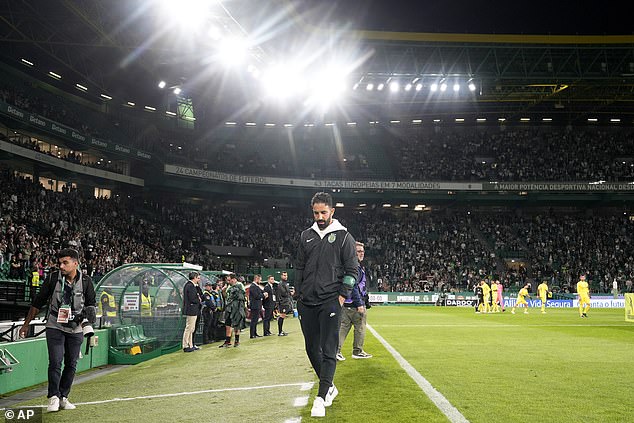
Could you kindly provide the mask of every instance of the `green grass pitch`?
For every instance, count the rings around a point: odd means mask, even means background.
[[[471,308],[444,308],[420,306],[376,306],[369,310],[368,324],[471,422],[634,422],[634,410],[631,406],[632,377],[634,373],[634,325],[625,322],[622,309],[590,309],[589,319],[580,319],[576,309],[549,309],[546,315],[533,308],[527,316],[521,313],[475,314]],[[79,405],[77,409],[44,415],[45,422],[72,422],[87,420],[103,422],[245,422],[274,422],[311,421],[310,406],[317,390],[316,378],[304,353],[303,340],[297,319],[288,319],[284,327],[290,336],[242,340],[241,348],[217,349],[217,343],[190,354],[174,353],[75,385],[70,399]],[[340,393],[322,421],[343,422],[444,422],[448,420],[380,342],[368,330],[364,349],[375,356],[369,360],[351,359],[352,331],[341,350],[348,359],[338,364],[335,380]],[[45,396],[24,404],[46,404]]]

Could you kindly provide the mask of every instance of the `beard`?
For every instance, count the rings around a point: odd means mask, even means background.
[[[317,225],[320,230],[323,230],[329,226],[332,221],[332,218],[331,218],[327,220],[318,220],[316,221]]]

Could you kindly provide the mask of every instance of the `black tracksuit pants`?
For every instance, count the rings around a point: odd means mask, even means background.
[[[319,379],[319,387],[318,396],[324,398],[330,387],[332,386],[337,363],[336,359],[342,310],[338,296],[332,300],[326,303],[314,306],[308,306],[298,301],[298,313],[302,330],[305,340],[305,347],[309,360]]]

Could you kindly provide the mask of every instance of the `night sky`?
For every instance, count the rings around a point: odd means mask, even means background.
[[[315,15],[327,16],[330,23],[348,24],[354,29],[391,31],[501,34],[630,35],[634,33],[634,25],[630,13],[625,10],[625,2],[601,2],[552,0],[519,1],[480,0],[476,1],[352,0],[339,1],[329,0],[293,0],[298,10],[315,9],[316,5],[324,12]]]

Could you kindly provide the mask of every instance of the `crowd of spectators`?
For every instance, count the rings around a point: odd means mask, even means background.
[[[561,213],[539,210],[522,215],[515,212],[447,210],[425,213],[371,209],[361,212],[344,209],[337,210],[337,217],[355,236],[366,243],[368,272],[373,282],[372,288],[384,291],[418,292],[468,289],[481,279],[490,276],[500,279],[509,288],[520,287],[525,281],[547,279],[554,286],[571,287],[582,272],[587,272],[595,290],[608,291],[614,278],[623,289],[630,289],[634,273],[634,223],[625,215],[598,213]],[[133,262],[194,262],[210,270],[235,269],[236,259],[212,255],[204,245],[218,245],[251,248],[253,253],[247,259],[252,269],[265,264],[265,259],[282,259],[292,269],[298,234],[311,224],[311,215],[304,210],[257,205],[247,206],[232,206],[225,204],[182,204],[165,198],[152,200],[122,196],[108,199],[86,196],[74,189],[63,192],[49,191],[28,179],[17,177],[10,171],[4,169],[0,181],[0,262],[11,277],[25,278],[35,270],[43,274],[54,265],[54,252],[63,245],[76,246],[81,252],[85,270],[97,280],[107,272],[123,264]],[[505,254],[520,258],[522,266],[507,267]],[[12,260],[20,265],[11,266]]]
[[[398,180],[486,181],[624,181],[631,182],[634,178],[634,138],[631,130],[619,128],[537,128],[483,129],[479,130],[405,131],[399,136],[390,137],[394,159],[399,161]]]

